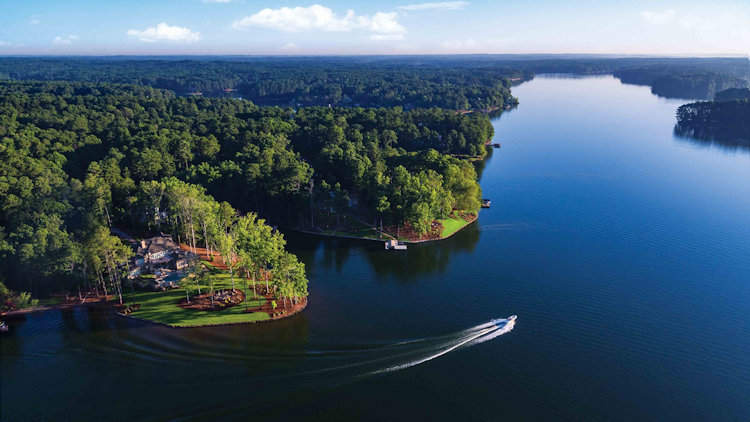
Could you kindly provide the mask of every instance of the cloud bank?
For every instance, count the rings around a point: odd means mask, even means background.
[[[344,16],[339,16],[330,9],[318,4],[307,7],[283,7],[276,9],[266,8],[253,15],[247,16],[232,23],[232,27],[239,30],[244,30],[252,28],[264,28],[287,32],[294,32],[315,30],[329,32],[346,32],[354,30],[365,30],[371,32],[371,39],[377,40],[394,39],[402,39],[407,29],[397,22],[398,13],[394,12],[378,12],[372,16],[358,15],[352,10],[348,10]]]
[[[133,29],[127,31],[128,36],[139,40],[145,42],[168,41],[175,42],[190,43],[199,41],[202,38],[200,32],[195,32],[188,28],[176,26],[169,26],[167,23],[163,22],[154,27],[150,27],[142,31]]]

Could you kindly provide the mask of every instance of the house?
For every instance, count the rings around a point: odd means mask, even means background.
[[[169,253],[179,250],[179,246],[173,241],[170,235],[160,234],[162,235],[142,240],[135,255],[143,257],[144,263],[152,263],[166,257]]]
[[[133,278],[138,277],[141,273],[141,268],[138,266],[130,266],[129,269],[128,274],[128,278],[132,279]]]
[[[187,259],[177,257],[171,261],[173,268],[178,271],[187,267],[188,267],[189,263]]]

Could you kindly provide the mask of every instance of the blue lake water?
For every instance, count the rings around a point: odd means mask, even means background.
[[[564,77],[540,76],[513,89],[521,106],[494,120],[497,148],[481,167],[483,195],[492,199],[492,208],[481,212],[478,221],[449,239],[436,243],[409,246],[409,251],[384,251],[381,244],[288,233],[289,246],[308,266],[311,299],[307,310],[294,318],[261,325],[175,330],[85,310],[33,314],[11,326],[13,333],[0,341],[1,420],[134,418],[158,420],[184,418],[354,420],[582,420],[750,420],[750,151],[674,137],[675,110],[682,102],[657,98],[645,87],[624,85],[612,77]],[[476,342],[483,323],[517,313],[516,328],[503,334],[500,322],[494,338]]]

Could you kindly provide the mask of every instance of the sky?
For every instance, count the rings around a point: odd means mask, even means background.
[[[471,0],[421,2],[416,0],[345,1],[341,0],[294,1],[250,0],[0,0],[0,55],[287,55],[414,54],[512,54],[516,53],[658,55],[679,56],[733,55],[750,56],[750,0],[676,1],[604,0]]]

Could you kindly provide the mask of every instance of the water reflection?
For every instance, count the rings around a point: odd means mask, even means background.
[[[720,149],[726,152],[731,152],[750,153],[750,140],[726,138],[704,134],[697,134],[691,129],[681,127],[679,124],[674,126],[674,135],[678,142],[689,143],[696,146],[708,148],[715,148]]]
[[[448,267],[452,256],[458,253],[471,253],[475,248],[479,240],[480,233],[476,221],[447,239],[419,244],[410,244],[407,251],[385,251],[381,242],[319,236],[293,232],[285,233],[288,248],[306,264],[309,278],[313,278],[317,269],[341,271],[352,257],[364,257],[373,272],[379,276],[389,276],[400,282],[411,282],[425,275],[444,272]]]
[[[444,272],[448,268],[452,256],[458,253],[471,253],[475,248],[479,240],[480,233],[475,222],[454,235],[450,238],[435,242],[420,244],[409,245],[409,249],[405,253],[398,251],[387,251],[383,250],[376,253],[367,254],[366,258],[375,274],[379,276],[389,276],[401,283],[413,282],[425,275]]]

